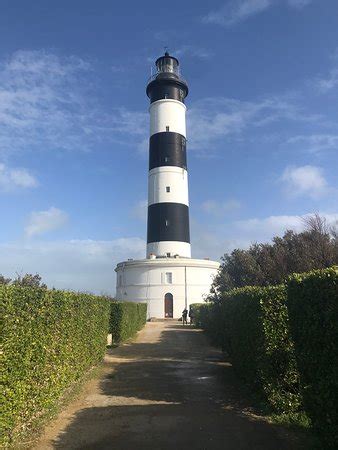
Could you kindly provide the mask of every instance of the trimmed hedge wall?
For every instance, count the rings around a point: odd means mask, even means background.
[[[338,266],[334,268],[313,271],[305,274],[291,276],[288,283],[288,299],[287,303],[289,311],[291,333],[295,344],[295,350],[301,382],[301,388],[305,409],[313,424],[314,428],[321,438],[326,448],[338,448]]]
[[[211,303],[198,303],[190,305],[194,312],[194,324],[198,327],[203,328],[209,336],[214,344],[224,348],[223,340],[224,336],[224,317],[220,310],[220,305]]]
[[[270,405],[279,413],[292,413],[304,409],[321,441],[321,448],[334,449],[338,447],[338,266],[329,269],[317,270],[303,274],[295,274],[289,278],[286,285],[267,287],[248,287],[235,289],[222,295],[220,303],[195,304],[195,323],[206,331],[214,341],[229,353],[235,370],[244,381],[258,391],[263,392]]]
[[[240,378],[247,384],[253,387],[263,395],[276,412],[290,412],[299,410],[301,401],[299,393],[299,380],[292,342],[288,332],[288,316],[286,302],[286,290],[284,286],[276,286],[272,287],[248,287],[236,289],[223,295],[220,304],[211,304],[197,305],[197,324],[206,330],[214,342],[227,351],[231,359],[234,369]]]
[[[286,303],[286,290],[284,285],[269,287],[249,287],[236,289],[224,296],[220,306],[224,317],[223,346],[228,351],[233,363],[234,368],[238,374],[245,382],[264,394],[267,400],[276,412],[282,413],[298,411],[301,404],[301,400],[299,392],[299,379],[294,352],[293,344],[288,331],[288,313]]]
[[[214,342],[228,352],[235,371],[242,380],[262,394],[275,411],[281,413],[298,411],[301,403],[299,392],[299,378],[294,354],[293,345],[288,332],[288,315],[286,303],[286,290],[284,286],[274,286],[272,287],[248,287],[235,289],[228,293],[223,293],[220,304],[213,304],[209,303],[196,305],[196,325],[204,328]]]
[[[210,304],[208,303],[193,303],[195,304],[190,304],[190,309],[193,310],[194,314],[194,324],[198,327],[206,329],[206,323],[207,321],[205,316],[207,308],[208,308]]]
[[[114,343],[119,343],[133,336],[145,325],[147,316],[147,303],[121,302],[111,302],[110,331],[112,335],[112,339]]]
[[[3,319],[2,342],[2,366],[1,381],[3,385],[2,394],[2,444],[8,444],[14,436],[19,436],[21,432],[28,429],[33,420],[56,405],[59,398],[72,383],[77,380],[92,366],[98,363],[105,353],[110,311],[110,302],[107,298],[86,294],[43,289],[11,286],[0,286],[0,299]]]

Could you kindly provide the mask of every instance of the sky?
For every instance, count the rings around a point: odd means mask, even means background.
[[[302,231],[302,217],[315,212],[322,214],[330,224],[338,221],[338,0],[234,0],[181,2],[82,0],[35,1],[1,0],[0,12],[0,273],[13,278],[16,274],[39,273],[50,287],[115,294],[115,264],[127,258],[145,258],[149,127],[148,105],[145,89],[155,59],[163,53],[165,47],[180,60],[182,73],[189,85],[187,124],[191,236],[193,257],[217,259],[236,248],[246,248],[253,242],[265,242],[289,229]]]

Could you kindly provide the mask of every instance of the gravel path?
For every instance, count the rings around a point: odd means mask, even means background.
[[[240,396],[232,368],[220,351],[210,346],[203,332],[174,322],[150,322],[138,335],[134,341],[109,351],[105,357],[104,368],[99,378],[89,381],[84,387],[80,396],[73,402],[49,425],[38,443],[33,446],[36,450],[59,449],[99,449],[130,450],[148,449],[165,450],[169,449],[216,450],[287,450],[299,449],[293,435],[285,429],[268,424],[264,419],[253,414],[248,402]]]

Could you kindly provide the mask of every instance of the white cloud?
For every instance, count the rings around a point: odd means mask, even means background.
[[[51,231],[58,229],[65,225],[68,220],[68,215],[63,211],[54,207],[52,207],[45,211],[32,212],[30,216],[28,225],[25,228],[25,232],[28,237],[31,237],[35,235],[39,235]]]
[[[187,118],[188,126],[188,141],[189,149],[196,149],[203,153],[210,154],[210,142],[217,139],[230,136],[235,137],[239,137],[250,127],[260,128],[281,120],[287,120],[300,122],[305,121],[311,122],[320,118],[317,114],[316,116],[307,114],[299,107],[288,99],[275,96],[258,100],[254,102],[242,101],[230,98],[206,98],[196,102],[188,110]]]
[[[273,236],[282,236],[286,230],[292,230],[296,232],[301,232],[304,228],[304,219],[314,213],[308,213],[310,214],[296,215],[282,215],[270,216],[263,218],[254,218],[238,221],[233,223],[233,230],[235,230],[243,236],[241,237],[247,239],[251,242],[269,242]],[[331,225],[336,224],[338,220],[338,213],[334,213],[330,214],[326,213],[320,213],[320,216],[325,218],[330,226]]]
[[[321,118],[318,114],[314,115],[308,114],[288,97],[271,96],[271,97],[259,99],[255,102],[243,101],[231,98],[217,97],[205,98],[193,103],[187,112],[188,140],[189,150],[197,150],[199,154],[210,155],[210,142],[226,137],[239,138],[250,127],[260,128],[265,127],[274,122],[285,120],[301,122],[318,122]],[[133,142],[133,146],[144,156],[148,151],[149,139],[149,114],[145,112],[135,111],[124,108],[115,108],[107,123],[107,129],[116,142],[124,144]]]
[[[269,8],[272,4],[272,0],[234,0],[225,4],[221,9],[209,12],[203,19],[203,23],[212,23],[225,26],[230,26],[239,22],[245,20],[251,16],[255,15]]]
[[[325,94],[334,89],[338,87],[338,48],[336,48],[331,55],[331,67],[326,75],[322,75],[311,81],[311,85],[315,86],[318,91]]]
[[[82,240],[52,241],[44,242],[34,241],[30,242],[0,243],[0,261],[1,273],[12,278],[15,273],[39,273],[49,287],[93,292],[98,294],[103,293],[115,294],[115,274],[114,269],[117,263],[131,258],[138,259],[145,257],[146,242],[142,239],[135,237],[118,239],[110,241]],[[236,221],[208,229],[191,220],[192,236],[192,249],[194,257],[208,257],[217,260],[226,252],[230,252],[235,248],[247,248],[253,242],[268,242],[274,235],[282,235],[287,229],[302,230],[304,226],[301,216],[273,216]],[[327,219],[328,224],[338,223],[338,213],[327,214],[319,213]]]
[[[232,0],[229,1],[219,9],[209,12],[206,16],[202,18],[202,22],[207,23],[215,24],[228,27],[243,21],[255,15],[262,13],[270,8],[286,1],[286,3],[290,8],[301,9],[310,4],[313,0]]]
[[[11,277],[17,273],[39,273],[48,286],[63,289],[86,291],[97,293],[108,293],[113,295],[115,291],[115,274],[114,269],[117,263],[130,258],[143,258],[145,254],[145,243],[142,239],[136,238],[123,238],[110,241],[80,240],[59,241],[20,243],[22,242],[0,244],[0,262],[1,272]]]
[[[134,136],[143,135],[147,128],[146,113],[133,112],[117,107],[112,111],[104,108],[92,88],[98,81],[93,82],[94,72],[93,67],[86,61],[75,56],[61,57],[47,51],[20,51],[14,53],[8,60],[0,61],[0,156],[23,150],[34,150],[43,151],[54,150],[89,151],[100,142],[119,142],[124,145],[130,143]]]
[[[328,191],[328,184],[323,174],[323,170],[319,167],[308,165],[296,167],[289,166],[285,169],[281,177],[281,181],[284,183],[288,193],[293,196],[309,196],[312,198],[318,198],[327,193]]]
[[[225,224],[219,225],[212,224],[207,227],[200,225],[193,220],[191,224],[192,232],[192,252],[194,257],[208,257],[217,260],[225,253],[230,253],[233,249],[238,248],[246,249],[253,243],[257,242],[260,243],[270,242],[274,236],[282,236],[286,230],[293,230],[300,233],[304,228],[304,223],[303,219],[313,213],[299,215],[276,215],[260,218],[251,218],[229,222]],[[325,218],[328,224],[338,226],[338,213],[331,213],[319,212],[320,216]]]
[[[109,123],[106,124],[111,127],[111,132],[121,133],[125,140],[130,135],[134,136],[141,137],[149,133],[149,114],[145,112],[132,111],[125,108],[117,108],[113,110],[113,115],[109,119]]]
[[[287,143],[300,145],[304,147],[304,150],[308,151],[312,153],[316,153],[332,149],[338,150],[338,134],[314,134],[312,135],[299,135],[288,139]]]
[[[223,216],[226,214],[236,211],[241,208],[241,203],[238,201],[234,199],[229,199],[229,200],[222,202],[218,202],[214,200],[208,200],[204,201],[201,205],[201,209],[205,212],[216,216]]]
[[[178,57],[185,56],[185,55],[193,57],[200,59],[206,59],[210,58],[213,54],[211,51],[201,47],[197,47],[192,45],[184,45],[180,47],[173,50],[172,54],[173,54]]]
[[[85,105],[79,87],[81,73],[88,70],[88,64],[77,57],[61,58],[43,51],[18,51],[8,60],[0,64],[0,152],[5,153],[16,151],[32,146],[43,148],[61,148],[65,149],[82,147],[83,141],[80,136],[85,134],[84,127],[90,122],[84,113]]]
[[[118,106],[108,111],[104,109],[89,87],[94,84],[90,82],[93,71],[89,63],[77,57],[62,58],[44,51],[20,51],[13,54],[11,58],[0,65],[0,154],[16,152],[20,150],[53,151],[67,150],[76,151],[88,151],[100,142],[113,142],[123,145],[133,145],[142,153],[147,152],[149,115],[146,111],[134,111]],[[308,116],[287,98],[271,97],[252,102],[247,102],[229,98],[207,98],[194,103],[188,111],[189,149],[197,149],[202,153],[210,149],[209,142],[227,136],[238,137],[249,126],[262,127],[276,120],[313,120],[314,116]],[[201,58],[208,56],[205,52],[187,44],[177,51],[193,54]]]
[[[0,163],[0,190],[6,191],[10,191],[17,188],[33,188],[38,186],[38,181],[27,169],[23,168],[13,168],[9,167],[2,163]]]
[[[316,83],[320,91],[325,93],[337,87],[338,87],[338,67],[333,67],[329,72],[327,76],[316,80]]]
[[[254,218],[245,220],[237,221],[235,224],[239,231],[243,232],[252,236],[251,241],[257,240],[258,235],[262,240],[262,238],[269,239],[275,235],[282,235],[287,229],[291,229],[295,231],[300,232],[303,228],[303,224],[300,216],[293,216],[284,215],[280,216],[270,216],[262,219]]]
[[[242,101],[234,98],[218,97],[204,98],[191,104],[187,111],[188,146],[189,150],[196,150],[199,155],[208,156],[213,153],[210,143],[226,137],[234,139],[242,138],[243,134],[250,128],[264,128],[275,122],[288,121],[318,123],[322,118],[319,114],[308,114],[302,107],[297,104],[291,96],[271,96],[253,101]],[[124,135],[124,143],[130,139],[134,142],[134,146],[143,156],[148,152],[149,138],[149,115],[145,112],[134,111],[123,108],[118,108],[113,111],[113,115],[110,119],[111,134],[121,133],[121,142]],[[135,141],[138,142],[135,147]]]

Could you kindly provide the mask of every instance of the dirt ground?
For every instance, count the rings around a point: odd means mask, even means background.
[[[183,327],[179,322],[150,322],[138,335],[134,341],[108,351],[104,363],[104,369],[99,377],[88,382],[83,388],[81,395],[66,408],[47,428],[34,449],[40,450],[55,449],[96,449],[133,450],[146,449],[167,450],[171,449],[218,450],[295,450],[300,448],[294,435],[282,427],[272,425],[253,413],[249,403],[241,397],[232,368],[221,352],[211,346],[203,332],[189,327]]]

